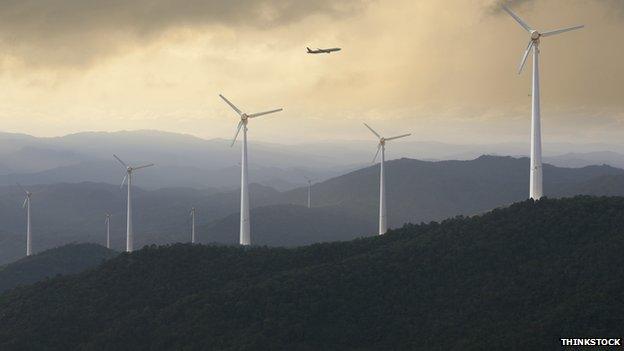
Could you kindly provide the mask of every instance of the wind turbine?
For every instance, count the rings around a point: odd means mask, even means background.
[[[132,211],[132,205],[131,194],[132,180],[133,172],[137,170],[149,167],[154,166],[152,163],[140,166],[134,167],[128,165],[117,156],[113,155],[126,169],[126,174],[123,179],[121,184],[121,188],[123,188],[125,182],[127,181],[127,239],[126,252],[133,252],[133,234]]]
[[[250,245],[251,241],[249,207],[248,178],[247,145],[247,126],[249,119],[250,119],[282,111],[282,108],[268,111],[250,114],[244,113],[226,98],[220,94],[219,96],[238,114],[240,118],[235,135],[231,145],[232,147],[236,141],[239,134],[242,128],[243,134],[242,154],[241,167],[241,193],[240,216],[240,245]]]
[[[384,174],[385,152],[385,146],[386,142],[397,139],[406,137],[411,135],[411,133],[401,135],[388,138],[383,137],[369,126],[368,124],[364,123],[364,125],[379,139],[377,151],[372,161],[374,164],[381,150],[380,175],[380,194],[379,201],[380,199],[379,210],[379,235],[385,234],[387,230],[387,219],[386,204],[385,181]]]
[[[582,25],[544,32],[540,32],[532,28],[509,8],[503,5],[502,8],[522,27],[530,34],[530,40],[523,56],[519,67],[518,74],[522,73],[529,54],[533,51],[532,102],[531,142],[530,181],[530,198],[537,200],[543,196],[542,148],[541,139],[541,120],[539,70],[539,46],[541,38],[547,37],[583,28],[585,26]]]
[[[310,208],[311,208],[311,196],[312,180],[306,176],[304,174],[304,176],[308,183],[308,189],[307,196],[308,194],[307,201],[307,207]]]
[[[26,255],[31,257],[32,253],[32,244],[31,221],[31,200],[32,192],[26,190],[18,183],[19,188],[25,193],[25,199],[23,204],[23,208],[27,209],[27,214],[26,237],[27,237],[26,244]]]
[[[195,226],[195,218],[196,208],[194,207],[193,206],[189,213],[189,215],[191,218],[191,243],[195,244],[196,243]]]
[[[106,246],[109,250],[110,248],[110,221],[111,215],[107,213],[105,218],[106,230]]]

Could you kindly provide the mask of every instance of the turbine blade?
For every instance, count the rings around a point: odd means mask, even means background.
[[[503,5],[502,6],[503,10],[505,11],[516,20],[516,22],[522,26],[527,32],[531,32],[532,30],[532,28],[523,20],[510,9],[507,6]]]
[[[381,139],[381,136],[367,124],[365,123],[363,124],[375,135],[379,138]]]
[[[570,27],[541,33],[541,36],[546,37],[555,35],[570,31],[577,30],[585,27],[583,26],[585,25],[580,25],[578,26]]]
[[[377,152],[376,153],[374,157],[372,162],[373,164],[375,163],[381,149],[381,144],[378,144]]]
[[[116,158],[123,166],[127,168],[128,166],[125,162],[120,159],[117,155],[113,154],[114,158]]]
[[[521,74],[526,63],[528,57],[532,49],[534,44],[533,40],[531,40],[528,45],[526,50],[521,61],[520,66],[519,64],[518,74]]]
[[[25,198],[24,202],[22,207],[25,208],[26,208],[27,202],[28,202],[28,198]]]
[[[127,176],[129,175],[126,174],[123,179],[121,184],[120,189],[123,188],[124,185],[127,179]]]
[[[388,138],[384,139],[387,141],[394,140],[402,138],[409,136],[411,136],[411,133],[407,133],[409,134],[405,134],[393,137]]]
[[[240,116],[242,115],[242,111],[239,109],[231,102],[226,98],[222,95],[220,93],[219,95],[234,111]]]
[[[248,115],[248,118],[254,118],[269,114],[270,114],[283,111],[283,110],[281,107],[280,109],[276,109],[274,110],[257,113],[252,114]]]
[[[134,171],[145,168],[154,166],[154,164],[152,163],[144,165],[141,166],[135,167],[132,170]]]
[[[231,144],[231,148],[234,145],[240,132],[241,128],[243,125],[244,124],[242,120],[238,123],[238,124],[236,132]]]

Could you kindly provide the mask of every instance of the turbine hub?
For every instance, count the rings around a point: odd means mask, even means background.
[[[241,116],[241,120],[246,121],[248,120],[248,115],[245,113],[244,112]]]
[[[532,40],[536,40],[540,38],[541,34],[536,30],[533,30],[531,33],[531,38]]]
[[[383,136],[381,139],[380,137],[380,145],[385,145],[386,140]]]

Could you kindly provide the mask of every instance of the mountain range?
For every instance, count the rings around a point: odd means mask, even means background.
[[[119,184],[123,175],[123,168],[111,157],[114,152],[130,164],[154,162],[158,167],[141,173],[137,178],[137,185],[147,189],[154,189],[166,187],[186,187],[227,190],[238,187],[240,152],[239,146],[230,147],[230,141],[222,139],[202,139],[191,135],[147,130],[135,131],[103,132],[86,132],[57,137],[40,138],[22,134],[0,133],[0,185],[13,185],[17,182],[28,185],[33,184],[74,183],[89,181]],[[254,182],[283,191],[306,185],[305,177],[321,181],[367,166],[374,153],[375,140],[304,142],[296,144],[278,144],[251,140],[249,145],[250,159],[250,176]],[[424,160],[470,160],[484,154],[522,156],[528,154],[528,145],[519,143],[467,145],[407,140],[393,144],[388,150],[388,159],[399,156]],[[592,165],[608,164],[615,167],[624,167],[624,148],[617,145],[599,144],[576,145],[551,143],[544,145],[546,162],[561,167],[582,167]]]
[[[442,219],[458,215],[473,215],[527,198],[529,160],[525,158],[483,156],[470,161],[423,161],[411,159],[400,159],[387,162],[388,224],[395,229],[407,222],[416,223]],[[275,246],[293,246],[317,242],[349,239],[375,234],[378,212],[378,165],[374,165],[317,183],[312,186],[312,210],[302,206],[307,203],[307,186],[282,192],[256,183],[251,185],[252,228],[255,244]],[[125,191],[115,185],[85,182],[81,183],[64,183],[32,186],[33,247],[36,252],[73,242],[104,243],[104,213],[109,212],[113,215],[111,229],[113,248],[121,251],[125,246]],[[205,243],[229,243],[237,241],[239,198],[239,190],[198,189],[177,187],[152,190],[136,188],[134,201],[135,247],[151,244],[163,244],[190,241],[190,226],[188,212],[192,206],[197,208],[198,238]],[[618,196],[624,194],[624,170],[607,166],[592,166],[580,168],[566,168],[544,165],[546,195],[550,197],[571,196],[577,194]],[[3,233],[0,264],[11,262],[23,256],[25,215],[21,206],[24,196],[16,186],[0,187],[0,220]],[[300,223],[311,223],[302,229]],[[270,223],[279,223],[278,229]]]

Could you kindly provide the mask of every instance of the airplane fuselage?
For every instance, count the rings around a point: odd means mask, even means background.
[[[315,50],[311,50],[310,48],[307,48],[307,53],[310,54],[329,54],[333,52],[336,52],[341,50],[341,48],[335,48],[321,49],[319,48]]]

